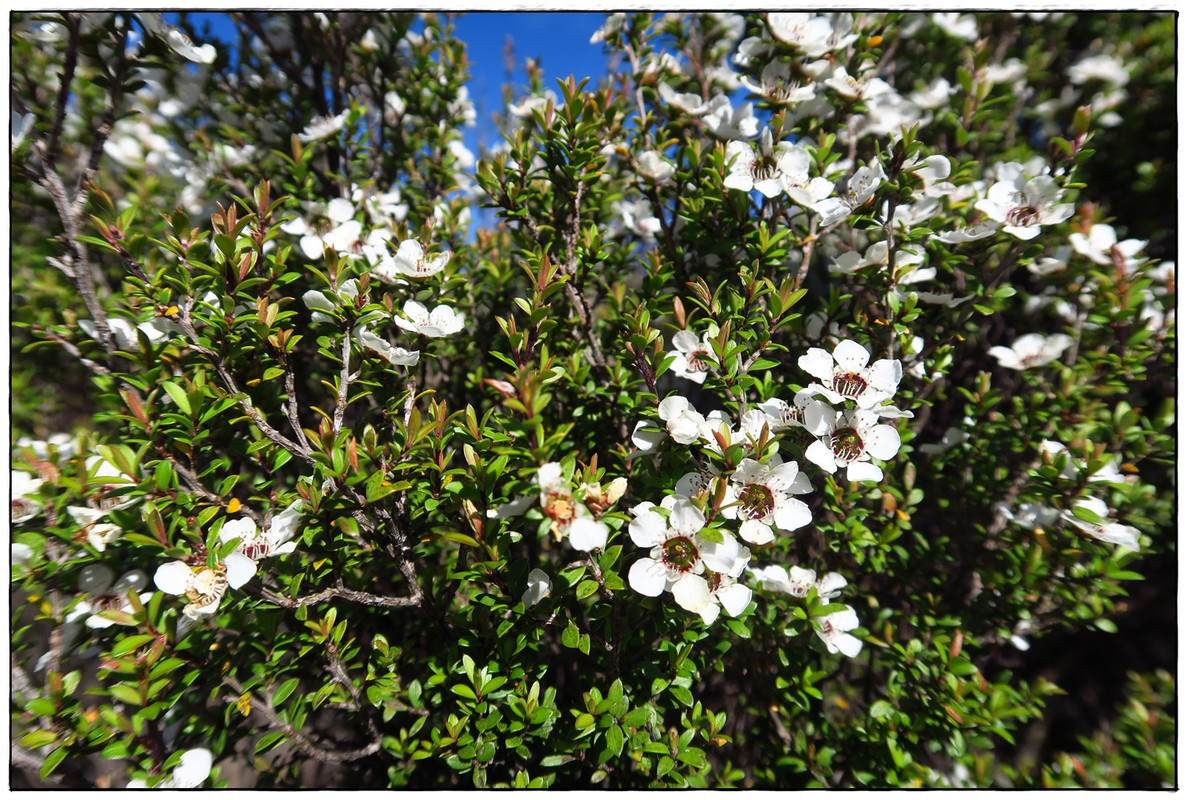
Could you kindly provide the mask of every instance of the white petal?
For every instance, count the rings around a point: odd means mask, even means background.
[[[579,551],[587,552],[597,549],[604,549],[609,535],[609,527],[604,523],[589,517],[579,517],[570,524],[568,533],[570,544]]]
[[[685,536],[690,536],[701,530],[705,524],[705,518],[702,512],[687,498],[677,498],[669,518],[669,523],[672,529]]]
[[[817,592],[819,597],[826,598],[834,596],[847,584],[847,580],[842,576],[836,573],[826,573],[820,580],[817,586]]]
[[[852,340],[844,340],[838,344],[834,351],[833,356],[840,368],[847,372],[859,372],[863,370],[869,361],[870,355],[866,348]]]
[[[552,586],[549,576],[543,571],[537,568],[529,572],[527,587],[521,599],[526,607],[531,607],[550,594]]]
[[[224,523],[218,538],[220,542],[228,542],[236,538],[240,540],[241,545],[250,543],[256,538],[258,528],[252,519],[244,517],[239,519],[231,520]]]
[[[700,613],[707,605],[714,605],[707,581],[699,575],[684,575],[671,587],[672,595],[677,604],[689,611]]]
[[[818,466],[825,471],[831,474],[836,472],[837,466],[836,461],[831,448],[822,441],[818,440],[810,445],[805,452],[805,458]]]
[[[806,355],[800,357],[797,362],[800,368],[822,381],[831,383],[834,369],[834,357],[822,348],[810,348]]]
[[[629,571],[628,582],[632,589],[646,596],[655,597],[663,593],[666,585],[667,570],[659,563],[650,558],[643,558],[634,563]]]
[[[901,444],[901,438],[896,429],[888,425],[876,425],[862,437],[866,452],[876,458],[887,460],[894,457],[897,453]]]
[[[632,541],[639,546],[649,548],[661,543],[667,538],[668,524],[659,514],[652,511],[646,511],[635,518],[629,525],[629,534]]]
[[[792,498],[786,498],[781,501],[777,501],[774,513],[774,522],[779,529],[787,531],[794,531],[811,523],[812,519],[810,508],[802,501]]]
[[[225,561],[227,584],[232,588],[238,589],[253,578],[257,570],[257,566],[254,560],[237,551],[228,555]]]
[[[745,520],[740,527],[739,534],[744,540],[752,544],[761,545],[769,543],[774,540],[774,535],[769,525],[755,520]]]
[[[882,480],[883,476],[883,471],[877,466],[868,461],[857,461],[849,463],[846,467],[848,480],[854,482],[868,481],[873,482],[878,482]]]
[[[213,765],[213,756],[211,752],[203,747],[189,750],[182,754],[181,759],[174,771],[172,778],[174,786],[178,788],[195,788],[208,778]]]
[[[163,592],[173,595],[182,595],[192,586],[194,573],[188,565],[181,561],[174,561],[159,566],[154,575],[154,584]]]
[[[742,584],[734,584],[716,592],[717,596],[725,610],[733,617],[739,616],[750,603],[753,593],[750,588]]]

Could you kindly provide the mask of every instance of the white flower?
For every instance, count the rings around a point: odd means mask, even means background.
[[[946,33],[950,36],[974,42],[978,36],[976,18],[969,14],[960,14],[956,12],[938,12],[932,14],[932,21]]]
[[[823,436],[809,446],[805,452],[805,457],[831,474],[841,467],[847,468],[847,478],[851,481],[880,481],[883,476],[882,470],[870,462],[871,456],[884,460],[892,458],[898,451],[902,441],[896,429],[888,425],[878,424],[878,412],[868,409],[857,409],[846,412],[823,413],[819,407],[811,407],[808,411],[807,427],[811,430],[821,430]]]
[[[623,226],[628,230],[639,235],[646,241],[653,241],[656,234],[662,230],[662,222],[653,213],[653,207],[647,200],[640,198],[632,201],[616,200],[611,203],[611,210],[622,218]]]
[[[1062,455],[1066,454],[1067,458],[1061,470],[1061,477],[1070,480],[1078,480],[1081,472],[1085,471],[1088,466],[1084,461],[1073,457],[1065,444],[1052,440],[1044,440],[1039,444],[1039,449],[1045,460],[1053,463]],[[1087,481],[1120,484],[1128,482],[1118,469],[1116,463],[1109,461],[1087,477]]]
[[[326,138],[336,133],[343,128],[348,111],[344,111],[333,117],[320,117],[313,120],[298,136],[300,142],[307,143]]]
[[[709,102],[702,118],[707,128],[718,138],[732,140],[749,139],[759,134],[759,119],[753,114],[753,105],[748,102],[736,111],[732,106],[727,95],[715,95]]]
[[[185,751],[170,777],[158,784],[154,788],[163,789],[190,789],[199,787],[210,775],[213,765],[213,754],[205,748],[196,748]],[[146,788],[145,782],[138,779],[129,782],[126,788]]]
[[[91,629],[101,629],[109,627],[117,623],[102,616],[102,611],[115,610],[132,613],[134,609],[128,597],[130,592],[136,592],[142,604],[152,598],[152,592],[141,592],[147,584],[147,577],[142,570],[133,570],[123,575],[113,584],[111,571],[101,565],[90,565],[80,574],[79,587],[88,596],[78,602],[66,619],[67,623],[86,617],[85,626]]]
[[[28,565],[34,556],[34,551],[29,545],[13,542],[10,549],[11,555],[11,562],[13,566],[19,566],[23,567]]]
[[[121,537],[123,531],[118,525],[98,522],[107,514],[106,510],[74,506],[68,506],[67,511],[74,521],[80,525],[87,538],[88,542],[99,552],[104,552],[107,545]]]
[[[777,565],[771,565],[764,568],[750,569],[750,573],[759,580],[764,589],[783,592],[798,598],[806,598],[814,586],[819,599],[830,599],[837,596],[842,588],[847,585],[846,578],[836,573],[826,573],[818,580],[815,570],[792,566],[786,569]]]
[[[1122,61],[1114,57],[1104,54],[1098,54],[1083,59],[1070,67],[1068,71],[1068,77],[1073,84],[1081,84],[1091,80],[1097,80],[1117,86],[1123,86],[1129,81],[1129,71]]]
[[[790,496],[791,488],[799,473],[798,464],[793,461],[769,465],[747,458],[741,461],[726,488],[726,501],[720,511],[727,519],[742,519],[738,534],[746,541],[760,546],[774,540],[773,528],[791,532],[810,523],[813,518],[807,504]]]
[[[669,105],[672,105],[694,116],[700,116],[708,111],[709,107],[699,94],[678,92],[665,82],[659,82],[658,90],[662,100]]]
[[[914,105],[925,109],[934,110],[947,105],[951,96],[955,94],[956,88],[952,86],[946,78],[937,77],[923,90],[913,92],[909,95],[909,99]]]
[[[704,357],[715,360],[710,340],[710,332],[704,333],[700,340],[693,331],[681,330],[674,335],[672,342],[675,349],[667,354],[673,358],[670,368],[676,375],[702,385],[712,364]]]
[[[810,171],[814,161],[805,148],[794,144],[780,143],[786,146],[778,157],[777,168],[784,189],[792,200],[798,204],[810,208],[824,200],[832,193],[834,186],[832,182],[822,177],[810,177]]]
[[[431,338],[438,338],[450,335],[461,331],[465,324],[464,315],[445,305],[437,305],[430,314],[425,306],[415,300],[407,300],[403,309],[409,320],[393,315],[394,320],[401,328],[418,333]]]
[[[1001,227],[1000,223],[992,220],[988,220],[969,227],[964,227],[949,231],[933,234],[933,238],[948,244],[960,244],[985,238],[992,235]]]
[[[1096,539],[1135,551],[1139,550],[1139,531],[1134,527],[1122,524],[1108,518],[1109,510],[1104,501],[1097,498],[1078,498],[1073,501],[1073,506],[1087,511],[1099,518],[1098,522],[1090,522],[1078,517],[1071,511],[1065,511],[1060,515],[1066,523]]]
[[[793,145],[783,141],[774,146],[770,128],[763,128],[761,142],[756,147],[744,141],[732,141],[727,145],[726,160],[729,166],[729,173],[723,182],[723,186],[748,192],[755,189],[768,198],[772,198],[785,191],[784,180],[782,169],[783,157]]]
[[[247,517],[225,522],[218,536],[220,542],[228,542],[235,538],[241,540],[232,555],[241,554],[253,562],[251,573],[255,573],[255,563],[267,557],[287,554],[296,551],[296,543],[292,541],[304,516],[303,507],[305,501],[298,499],[281,513],[273,517],[267,530],[260,531],[253,520]],[[231,570],[231,562],[228,556],[228,580],[233,589],[245,582],[239,581],[238,574]]]
[[[996,359],[1003,368],[1022,370],[1045,365],[1054,361],[1073,343],[1072,337],[1062,334],[1056,334],[1045,336],[1035,333],[1020,336],[1010,347],[996,346],[990,348],[988,354]]]
[[[179,560],[160,565],[154,574],[154,582],[161,591],[173,595],[183,595],[190,601],[183,609],[183,613],[191,619],[214,613],[232,580],[236,588],[249,581],[257,569],[254,561],[237,552],[229,555],[225,562],[214,569],[204,566],[195,569]]]
[[[159,344],[169,339],[175,330],[180,333],[180,327],[170,321],[159,318],[135,326],[125,318],[109,317],[107,321],[109,328],[118,350],[135,351],[139,346],[137,331],[143,332],[151,345]],[[77,325],[91,338],[100,342],[99,330],[91,319],[79,319]]]
[[[847,632],[861,626],[853,607],[846,606],[844,610],[813,618],[813,622],[819,626],[816,632],[830,653],[840,652],[850,658],[856,657],[861,651],[863,642]]]
[[[35,478],[27,473],[11,469],[10,493],[11,497],[11,524],[17,524],[25,522],[36,516],[42,509],[42,503],[29,496],[36,494],[43,482],[40,478]]]
[[[191,40],[180,31],[165,23],[160,13],[141,13],[140,18],[148,29],[163,40],[176,53],[193,62],[201,64],[212,64],[217,55],[217,49],[211,44],[195,46]]]
[[[815,416],[819,418],[823,412],[829,409],[828,405],[817,398],[816,390],[802,389],[796,392],[792,406],[778,398],[772,398],[759,405],[759,409],[765,414],[771,431],[778,431],[793,427],[805,427],[806,421],[806,411],[809,406],[818,405],[823,407],[822,411]]]
[[[698,534],[704,527],[704,515],[685,497],[670,494],[661,505],[670,511],[667,521],[653,509],[652,503],[642,503],[631,510],[636,516],[630,527],[630,536],[637,545],[651,548],[650,554],[632,565],[628,578],[632,589],[647,596],[658,596],[668,589],[682,608],[700,614],[705,624],[711,624],[719,614],[719,604],[733,616],[740,614],[750,602],[751,594],[747,587],[738,585],[734,578],[744,570],[751,553],[726,531],[718,531],[723,541],[715,542]]]
[[[824,81],[824,85],[833,89],[843,97],[848,99],[873,98],[893,92],[892,88],[883,80],[872,76],[872,72],[856,76],[849,75],[844,65],[838,64],[835,68],[831,77]]]
[[[741,84],[752,92],[762,96],[771,102],[789,106],[812,100],[816,94],[815,86],[810,80],[793,77],[790,62],[770,61],[763,69],[759,84],[754,82],[747,76],[741,76]]]
[[[669,434],[679,444],[691,444],[700,440],[702,430],[705,424],[705,418],[693,408],[687,399],[678,395],[672,395],[659,403],[659,416],[666,424]]]
[[[401,242],[396,253],[387,261],[383,263],[383,268],[377,267],[372,272],[380,278],[389,281],[394,280],[394,273],[416,278],[432,276],[442,271],[451,259],[453,253],[448,250],[428,259],[421,244],[413,239]]]
[[[676,172],[675,166],[664,158],[661,153],[654,150],[648,150],[640,155],[638,159],[638,167],[640,174],[649,180],[657,183],[661,183],[670,179]]]
[[[1048,527],[1054,524],[1060,518],[1060,512],[1056,509],[1036,503],[1025,502],[1020,504],[1015,511],[1000,503],[994,506],[994,511],[1007,520],[1028,529],[1036,529]]]
[[[593,34],[589,40],[591,44],[601,41],[605,41],[614,38],[622,28],[625,22],[626,14],[621,12],[608,14],[605,23]]]
[[[1022,240],[1032,239],[1039,234],[1041,226],[1061,223],[1072,215],[1075,207],[1070,203],[1057,203],[1063,193],[1049,174],[1028,178],[1022,165],[1012,162],[999,166],[998,179],[989,189],[986,197],[975,204],[976,208],[986,214],[991,219],[1004,225],[1003,230]]]
[[[730,615],[736,617],[742,613],[749,604],[753,594],[750,588],[736,582],[736,580],[720,573],[710,573],[709,578],[693,574],[684,575],[672,585],[671,592],[676,603],[686,610],[699,614],[706,625],[713,623],[719,615],[720,608],[724,607]]]
[[[920,452],[933,455],[941,454],[958,445],[962,444],[970,439],[970,435],[959,428],[953,427],[949,427],[943,435],[939,443],[929,444],[924,444],[917,446]]]
[[[1069,237],[1069,241],[1076,252],[1087,257],[1095,263],[1102,265],[1113,265],[1116,258],[1126,273],[1131,273],[1142,260],[1135,257],[1147,244],[1146,240],[1129,239],[1119,242],[1114,228],[1110,225],[1097,223],[1092,226],[1087,236],[1079,232],[1073,232]]]
[[[822,381],[822,384],[811,384],[808,388],[824,395],[830,402],[838,403],[846,399],[854,400],[859,408],[868,409],[891,399],[896,391],[902,376],[902,366],[899,360],[881,359],[868,366],[870,354],[863,346],[852,340],[844,340],[837,345],[831,355],[823,348],[810,348],[807,354],[797,360],[800,368]]]
[[[833,34],[833,27],[828,18],[804,12],[768,13],[767,22],[773,36],[780,41],[798,48],[804,55],[815,58],[823,56],[831,50],[830,39]]]
[[[698,534],[705,525],[704,515],[688,498],[670,495],[664,498],[662,507],[671,511],[667,520],[653,509],[653,504],[643,503],[631,510],[636,516],[629,525],[629,535],[633,542],[642,547],[650,548],[650,555],[635,562],[629,571],[629,583],[634,590],[647,596],[658,596],[671,587],[684,575],[698,575],[704,572],[705,565],[701,557]]]
[[[526,608],[536,604],[551,594],[552,583],[548,575],[542,570],[537,568],[530,571],[528,576],[527,587],[521,598]]]
[[[406,366],[412,366],[418,362],[420,351],[415,350],[411,351],[391,345],[387,340],[373,333],[361,324],[354,329],[355,338],[360,344],[376,353],[393,365]]]
[[[564,475],[559,462],[547,462],[538,468],[535,480],[540,490],[539,500],[544,514],[552,520],[551,527],[554,536],[558,541],[567,536],[574,549],[584,552],[605,548],[610,531],[607,524],[594,517],[586,505],[574,498],[570,482]],[[600,512],[604,510],[621,496],[626,487],[625,479],[613,482],[607,493],[602,493],[600,485],[596,487],[585,486],[587,495],[596,495]]]

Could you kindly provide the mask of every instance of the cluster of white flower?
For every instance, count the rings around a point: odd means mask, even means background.
[[[504,519],[522,514],[532,508],[538,500],[543,518],[548,520],[550,530],[556,541],[567,539],[573,548],[583,552],[604,549],[610,534],[610,528],[601,518],[625,493],[627,482],[623,477],[616,478],[604,488],[599,481],[583,482],[574,489],[572,477],[559,462],[548,462],[538,468],[534,480],[539,489],[539,496],[526,495],[489,512],[487,516]]]
[[[1000,503],[996,509],[1005,519],[1023,527],[1034,529],[1051,527],[1060,522],[1090,537],[1134,551],[1140,549],[1138,528],[1113,521],[1106,501],[1094,496],[1079,496],[1071,500],[1071,507],[1062,510],[1044,504],[1025,502],[1012,509]],[[1114,461],[1106,461],[1090,472],[1088,463],[1074,457],[1067,446],[1058,441],[1044,440],[1039,447],[1041,457],[1045,463],[1061,463],[1060,477],[1081,485],[1089,483],[1127,484],[1134,482],[1135,476],[1124,476]]]
[[[191,618],[215,613],[228,588],[240,588],[256,574],[259,561],[268,557],[290,553],[296,550],[296,543],[292,541],[304,517],[304,500],[296,500],[282,512],[274,517],[266,530],[261,531],[250,517],[226,521],[220,530],[218,540],[224,543],[238,540],[236,547],[223,561],[212,567],[205,562],[193,565],[181,560],[176,560],[160,565],[153,576],[158,589],[168,594],[186,597],[189,601],[182,613]]]
[[[797,363],[818,381],[798,390],[791,404],[774,397],[743,413],[735,428],[722,410],[701,415],[686,397],[673,394],[658,404],[659,426],[641,420],[631,436],[640,456],[655,453],[665,440],[737,460],[725,475],[709,460],[690,454],[698,469],[683,475],[658,506],[646,501],[631,509],[630,539],[649,552],[631,567],[628,584],[643,595],[656,596],[670,590],[676,603],[711,623],[722,608],[735,617],[746,608],[753,592],[737,581],[747,569],[767,588],[802,597],[808,594],[799,587],[806,572],[795,566],[789,574],[778,567],[750,568],[751,547],[763,547],[774,542],[779,532],[792,532],[812,523],[811,508],[795,496],[812,492],[811,482],[798,463],[781,458],[777,442],[792,437],[802,446],[805,459],[829,474],[844,468],[850,481],[880,481],[884,473],[871,459],[891,459],[897,454],[901,441],[895,428],[880,421],[914,416],[890,404],[904,372],[899,360],[881,359],[871,364],[869,351],[853,340],[842,340],[832,352],[812,347]],[[678,376],[702,384],[713,362],[711,332],[702,339],[685,330],[674,339],[673,370]],[[847,632],[858,626],[855,611],[850,608],[817,620],[820,634],[830,651],[855,655],[862,643]],[[837,576],[827,576],[816,596],[830,598],[845,582]]]

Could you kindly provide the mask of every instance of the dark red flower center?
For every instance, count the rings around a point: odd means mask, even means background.
[[[836,429],[831,436],[831,447],[836,457],[847,462],[857,460],[864,452],[864,444],[856,429],[849,427]]]
[[[739,494],[739,502],[741,513],[751,520],[763,520],[773,511],[774,505],[773,492],[767,487],[760,484],[747,484]]]
[[[694,569],[699,560],[699,551],[694,542],[689,537],[677,536],[666,541],[662,546],[662,561],[669,569],[681,572],[688,572]]]

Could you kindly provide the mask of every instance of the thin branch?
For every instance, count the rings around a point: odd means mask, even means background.
[[[341,355],[342,361],[342,368],[340,372],[337,402],[334,411],[332,426],[332,430],[335,436],[341,431],[348,399],[348,391],[352,378],[350,372],[350,346],[351,342],[350,331],[344,333]],[[290,399],[294,397],[290,390]]]
[[[379,751],[381,743],[378,736],[369,744],[363,748],[349,751],[329,750],[313,743],[298,730],[280,718],[271,702],[271,698],[259,695],[259,703],[253,704],[253,708],[259,710],[272,728],[283,731],[294,745],[315,760],[327,762],[355,761],[371,755]],[[237,697],[224,699],[229,704],[236,704],[245,693],[243,685],[230,675],[222,675],[221,679],[223,683],[237,693]]]
[[[340,598],[365,605],[384,607],[407,607],[420,605],[419,596],[400,597],[375,595],[365,592],[351,590],[339,585],[314,594],[298,598],[287,598],[265,587],[260,587],[259,594],[266,600],[284,608],[296,608],[312,605],[333,598]],[[416,593],[419,595],[419,586]]]

